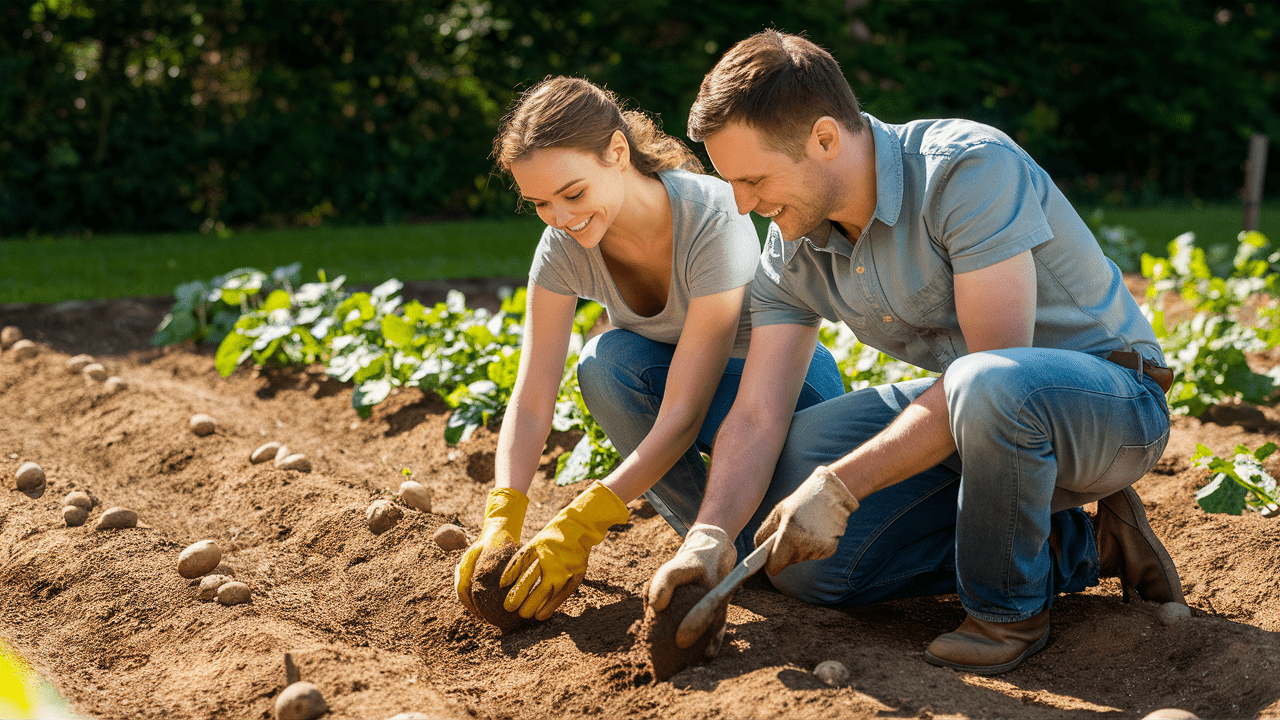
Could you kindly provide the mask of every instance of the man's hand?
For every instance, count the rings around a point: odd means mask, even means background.
[[[504,602],[504,608],[525,618],[548,619],[566,598],[571,595],[585,575],[589,553],[604,537],[611,525],[627,522],[629,511],[619,497],[605,485],[597,483],[583,492],[512,558],[500,578],[500,588],[515,583]]]
[[[455,585],[459,601],[474,615],[480,617],[471,596],[471,583],[477,561],[484,551],[499,547],[508,541],[515,545],[519,544],[522,527],[529,500],[525,494],[512,488],[494,488],[490,492],[487,500],[481,535],[465,552],[455,570]]]
[[[826,558],[835,553],[840,537],[844,534],[849,515],[858,509],[859,503],[838,476],[825,466],[819,466],[799,488],[772,509],[754,538],[757,548],[775,532],[779,535],[764,570],[770,575],[775,575],[791,565],[802,561]]]
[[[647,604],[656,612],[666,610],[675,589],[683,585],[700,582],[713,587],[733,570],[736,560],[736,549],[725,531],[712,525],[700,523],[694,525],[687,534],[682,545],[673,558],[659,568],[649,583],[647,590]]]

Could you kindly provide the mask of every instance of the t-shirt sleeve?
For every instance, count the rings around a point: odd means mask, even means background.
[[[809,308],[797,297],[780,286],[771,278],[765,264],[770,261],[765,253],[760,256],[752,285],[750,301],[752,326],[756,327],[784,324],[797,324],[815,328],[821,323],[822,317]]]
[[[706,296],[745,286],[752,281],[760,252],[760,242],[754,226],[749,217],[732,212],[709,211],[709,215],[691,245],[686,273],[690,298]]]
[[[1050,239],[1052,235],[1033,177],[1033,168],[1028,159],[1011,149],[994,143],[972,147],[959,157],[939,188],[933,201],[935,234],[949,253],[954,273],[959,274],[979,270],[1013,257]]]
[[[544,232],[535,252],[528,277],[540,286],[559,295],[579,295],[579,289],[571,272],[572,262],[559,239],[551,228],[547,228]]]

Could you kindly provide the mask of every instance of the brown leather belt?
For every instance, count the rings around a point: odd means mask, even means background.
[[[1173,371],[1166,367],[1155,365],[1141,357],[1137,352],[1127,351],[1113,351],[1106,359],[1122,367],[1136,371],[1141,367],[1143,373],[1156,382],[1166,394],[1170,391],[1173,380]]]

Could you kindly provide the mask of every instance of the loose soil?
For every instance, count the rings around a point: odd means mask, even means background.
[[[475,538],[492,478],[497,432],[482,428],[470,442],[451,448],[442,440],[448,409],[436,396],[401,390],[362,421],[350,407],[351,389],[312,370],[218,376],[209,348],[152,348],[146,343],[171,299],[146,299],[0,307],[0,325],[15,325],[42,347],[39,356],[19,361],[0,353],[0,573],[0,635],[84,715],[103,718],[271,718],[274,700],[286,686],[285,655],[289,653],[301,679],[319,686],[335,718],[384,718],[411,711],[438,718],[1063,717],[1141,717],[1158,708],[1177,707],[1205,717],[1280,717],[1280,519],[1205,515],[1192,498],[1208,477],[1190,464],[1197,441],[1223,453],[1280,439],[1280,414],[1275,407],[1222,406],[1200,420],[1175,417],[1170,445],[1158,466],[1136,484],[1152,524],[1180,569],[1192,617],[1170,627],[1158,622],[1155,604],[1122,602],[1116,580],[1055,601],[1048,647],[1012,673],[987,679],[927,665],[922,651],[934,637],[957,627],[965,615],[955,596],[920,598],[840,611],[810,606],[776,593],[757,577],[739,589],[729,610],[727,636],[719,657],[656,683],[640,661],[635,633],[643,585],[679,545],[679,537],[644,503],[593,552],[586,580],[551,620],[505,633],[468,615],[454,597],[453,568],[462,551],[443,551],[430,538],[442,523],[457,523]],[[181,578],[175,565],[184,546],[214,539],[225,553],[219,573],[233,575],[252,589],[251,602],[231,607],[197,600],[198,582]],[[526,539],[572,499],[579,489],[551,483],[556,458],[578,439],[572,434],[552,434],[531,494]],[[432,514],[409,510],[395,527],[376,537],[366,526],[364,508],[398,488],[405,467],[435,495]],[[314,470],[305,473],[249,463],[250,452],[273,439],[309,456]],[[129,385],[117,395],[65,369],[70,355],[90,353]],[[27,460],[41,464],[48,477],[48,492],[35,501],[13,489],[14,472]],[[72,490],[86,491],[97,502],[83,527],[64,526],[62,500]],[[93,530],[104,507],[127,506],[140,514],[137,529]],[[810,672],[823,660],[840,660],[852,673],[848,684],[829,688]],[[493,283],[466,286],[470,304],[496,306]],[[196,438],[187,423],[198,412],[217,418],[214,434]],[[405,293],[434,301],[446,288],[421,284]],[[1280,476],[1280,455],[1265,464]],[[1263,370],[1280,358],[1257,358]]]

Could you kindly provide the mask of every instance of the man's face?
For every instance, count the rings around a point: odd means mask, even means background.
[[[771,220],[777,225],[785,240],[792,241],[809,234],[822,223],[836,206],[838,194],[834,180],[820,162],[809,155],[797,162],[785,153],[769,149],[758,131],[742,123],[731,123],[704,140],[705,147],[718,173],[731,183],[739,213],[746,214],[752,211]]]

